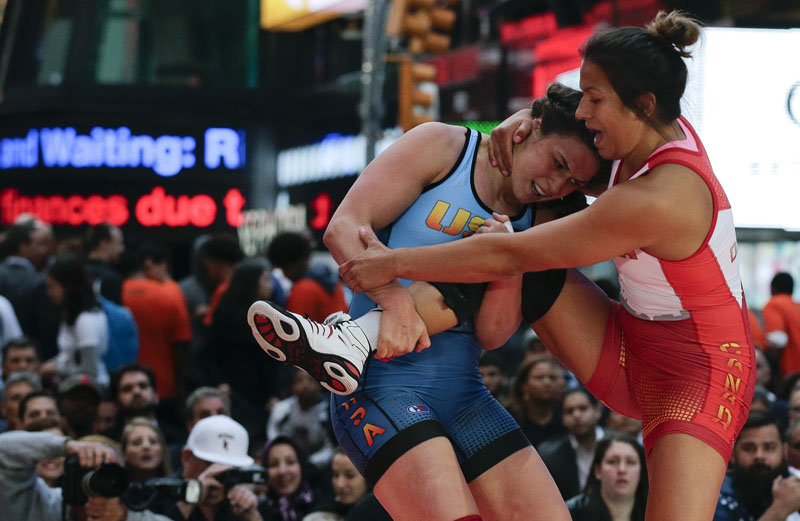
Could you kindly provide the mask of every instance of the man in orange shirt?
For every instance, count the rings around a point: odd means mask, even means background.
[[[123,283],[122,294],[123,304],[130,309],[138,326],[140,346],[138,362],[154,370],[159,398],[182,398],[185,393],[185,361],[188,345],[192,338],[188,310],[183,294],[178,285],[170,276],[166,251],[162,246],[148,245],[140,249],[139,270]]]
[[[782,272],[775,275],[771,283],[771,290],[772,296],[763,309],[763,314],[767,346],[772,349],[778,349],[780,353],[780,366],[781,378],[800,370],[800,304],[792,300],[792,295],[794,288],[794,281],[790,274]]]

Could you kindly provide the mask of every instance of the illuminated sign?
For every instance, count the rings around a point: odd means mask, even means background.
[[[367,140],[365,135],[346,135],[332,133],[327,135],[319,142],[313,144],[280,151],[278,155],[277,170],[278,186],[288,187],[358,174],[366,167],[366,154]],[[376,142],[376,156],[385,150],[402,135],[402,130],[396,128],[383,130],[383,137]],[[499,122],[464,122],[451,124],[466,126],[488,134]]]
[[[545,96],[547,87],[559,74],[580,67],[582,59],[578,50],[593,33],[593,28],[586,26],[575,26],[557,30],[550,36],[540,41],[534,48],[534,53],[536,64],[531,75],[532,97],[536,98]]]
[[[273,237],[283,230],[302,230],[306,225],[306,208],[302,205],[289,205],[283,208],[273,210],[255,209],[241,212],[241,224],[237,229],[238,240],[246,255],[251,256],[265,252]]]
[[[334,208],[332,200],[330,196],[327,192],[320,193],[311,201],[310,206],[314,213],[313,217],[309,221],[310,227],[314,230],[325,230],[331,219]]]
[[[285,194],[289,196],[285,204],[298,205],[303,205],[306,210],[305,219],[301,226],[308,229],[318,246],[322,248],[324,234],[334,214],[356,179],[356,176],[346,176],[333,179],[295,185],[286,188]]]
[[[800,82],[796,82],[791,88],[787,96],[786,106],[790,118],[796,125],[800,126]]]
[[[558,30],[558,24],[554,12],[548,12],[543,14],[531,16],[515,22],[504,23],[500,25],[500,42],[505,47],[509,47],[524,48],[532,46],[535,42],[552,34]]]
[[[29,169],[41,166],[48,168],[138,168],[143,167],[152,169],[159,176],[170,177],[195,166],[199,158],[207,169],[223,168],[230,170],[241,169],[245,163],[245,131],[226,128],[209,128],[205,130],[203,141],[205,150],[199,151],[196,137],[170,135],[152,136],[144,134],[134,135],[128,127],[115,128],[94,127],[88,134],[80,134],[74,127],[30,129],[24,137],[7,137],[0,140],[0,170]]]
[[[277,177],[279,186],[289,186],[356,174],[360,173],[366,166],[366,154],[367,140],[365,135],[346,136],[336,133],[325,135],[322,141],[314,144],[282,151],[278,154]],[[376,155],[383,151],[401,136],[403,132],[399,129],[384,130],[384,137],[376,143]]]
[[[299,31],[338,17],[345,13],[352,13],[362,11],[367,7],[367,0],[261,0],[261,18],[260,22],[263,29],[277,31]]]
[[[105,222],[118,226],[127,222],[130,214],[127,199],[121,195],[113,195],[106,197],[95,195],[83,196],[74,194],[66,196],[58,195],[46,196],[42,195],[30,196],[20,195],[17,189],[10,188],[0,191],[0,223],[6,225],[12,224],[19,215],[27,213],[34,214],[44,221],[53,224],[78,226],[84,224],[95,225]]]
[[[735,28],[705,28],[703,43],[693,46],[694,59],[686,60],[689,70],[687,90],[682,103],[683,112],[696,128],[706,148],[714,170],[731,203],[737,227],[778,228],[800,230],[800,214],[797,210],[797,195],[800,190],[800,128],[793,119],[791,93],[800,79],[800,69],[792,59],[782,60],[788,50],[800,48],[800,30],[767,30]],[[731,106],[748,106],[745,121]],[[777,60],[763,59],[773,55]]]
[[[155,186],[150,193],[140,196],[135,202],[132,210],[127,197],[117,194],[107,196],[95,195],[39,195],[31,196],[21,195],[17,189],[9,188],[0,191],[0,224],[7,225],[12,224],[18,216],[24,213],[32,213],[44,221],[56,225],[95,225],[106,222],[116,226],[122,226],[128,223],[132,214],[140,225],[148,227],[157,226],[180,227],[192,226],[202,228],[210,226],[216,221],[219,207],[214,198],[206,194],[188,195],[170,195],[163,187]],[[239,189],[231,188],[220,202],[225,211],[225,221],[229,226],[237,227],[243,223],[242,209],[246,201]]]

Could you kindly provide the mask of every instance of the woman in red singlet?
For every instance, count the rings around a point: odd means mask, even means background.
[[[512,235],[496,234],[422,248],[387,249],[366,230],[360,232],[369,249],[340,268],[347,284],[356,291],[367,290],[399,277],[424,281],[478,282],[523,272],[578,267],[613,259],[620,275],[621,304],[612,301],[574,269],[568,273],[563,288],[550,310],[532,325],[547,347],[600,399],[622,414],[642,419],[651,487],[646,516],[647,520],[711,520],[734,441],[748,413],[756,371],[738,265],[738,252],[730,205],[713,172],[699,137],[680,113],[680,101],[686,82],[685,49],[699,38],[700,26],[679,12],[660,13],[645,29],[626,27],[593,36],[584,47],[580,81],[583,97],[576,114],[596,135],[594,141],[602,157],[616,160],[609,188],[586,211]],[[517,142],[528,133],[529,123],[520,115],[512,117],[495,134],[495,156],[504,171],[509,163],[511,134]]]

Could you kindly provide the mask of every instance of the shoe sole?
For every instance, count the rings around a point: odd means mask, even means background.
[[[297,318],[279,306],[259,301],[251,305],[247,318],[254,337],[262,349],[270,356],[276,360],[289,363],[307,372],[313,377],[327,390],[338,395],[349,395],[357,389],[360,373],[354,365],[344,358],[336,355],[316,352],[311,347],[304,330]]]

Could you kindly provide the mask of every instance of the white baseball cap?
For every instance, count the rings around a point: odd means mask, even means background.
[[[197,422],[190,432],[186,445],[197,458],[213,463],[218,463],[238,467],[251,465],[255,462],[248,454],[249,437],[245,428],[229,417],[224,415],[215,415],[203,419]]]

